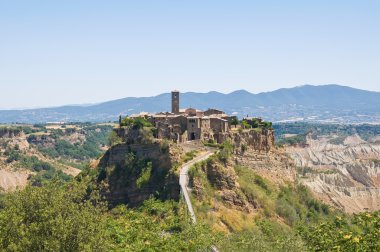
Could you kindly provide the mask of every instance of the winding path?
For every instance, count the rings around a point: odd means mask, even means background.
[[[195,214],[190,198],[188,190],[188,185],[189,181],[188,172],[189,170],[195,163],[203,161],[207,159],[216,152],[214,151],[216,150],[207,149],[207,151],[203,153],[199,156],[183,165],[181,168],[180,173],[180,178],[179,182],[181,189],[183,197],[184,196],[187,207],[190,214],[191,220],[193,224],[196,224],[196,218]],[[215,246],[211,246],[211,251],[214,252],[219,252],[217,248]]]
[[[188,190],[188,185],[189,181],[188,172],[189,170],[195,163],[200,162],[209,158],[213,153],[214,155],[214,151],[208,150],[206,152],[190,161],[185,164],[181,167],[179,183],[181,188],[181,191],[184,197],[188,210],[189,211],[192,223],[195,224],[196,222],[196,218],[195,214],[190,198]]]

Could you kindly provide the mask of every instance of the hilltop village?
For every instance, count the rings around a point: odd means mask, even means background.
[[[160,139],[168,139],[178,143],[181,143],[189,141],[200,140],[212,141],[217,143],[221,143],[229,137],[231,129],[244,128],[251,128],[258,127],[264,122],[259,118],[244,118],[244,125],[238,125],[238,121],[237,117],[228,115],[223,111],[213,108],[203,111],[194,108],[180,109],[180,91],[171,91],[171,112],[161,112],[154,114],[141,112],[142,113],[129,116],[128,118],[135,119],[141,118],[145,119],[153,125],[157,130],[156,137]],[[122,137],[128,133],[123,130],[117,132]]]

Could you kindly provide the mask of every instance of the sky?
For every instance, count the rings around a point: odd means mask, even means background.
[[[45,107],[69,104],[89,104],[126,97],[151,96],[177,89],[182,92],[191,91],[198,92],[219,91],[225,93],[240,89],[256,93],[306,84],[338,84],[380,92],[380,1],[354,0],[286,0],[247,1],[239,0],[195,0],[189,1],[141,0],[137,1],[125,0],[67,0],[63,1],[19,0],[0,0],[0,109]]]

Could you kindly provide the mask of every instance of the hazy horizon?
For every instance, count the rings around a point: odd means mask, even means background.
[[[91,103],[68,103],[59,105],[51,106],[41,106],[29,107],[1,108],[0,106],[0,110],[19,110],[30,109],[51,108],[55,108],[65,106],[90,106],[104,103],[127,98],[134,98],[155,97],[161,95],[170,93],[173,89],[171,90],[167,90],[163,92],[151,95],[152,96],[124,96],[117,98],[106,100],[98,101]],[[322,84],[318,85],[310,84],[302,84],[304,85],[299,85],[291,87],[280,88],[273,90],[266,91],[260,92],[252,92],[248,90],[244,89],[238,89],[227,92],[223,92],[215,90],[211,90],[202,92],[198,92],[194,90],[184,91],[176,89],[181,92],[180,93],[184,94],[185,93],[205,93],[216,92],[224,94],[229,94],[234,92],[243,90],[253,94],[259,94],[268,92],[272,92],[276,91],[280,89],[291,89],[306,86],[317,86],[319,87],[333,85],[361,90],[372,92],[377,92],[379,91],[360,89],[362,88],[353,87],[345,85],[335,84]]]
[[[90,104],[128,97],[154,96],[174,89],[197,92],[216,91],[226,93],[241,89],[254,93],[265,92],[307,84],[322,85],[333,83],[373,91],[380,91],[380,77],[377,72],[380,61],[379,9],[380,3],[376,1],[320,1],[316,2],[294,1],[279,2],[237,1],[194,1],[190,2],[166,1],[129,2],[123,1],[61,1],[0,1],[0,85],[3,94],[0,100],[0,109],[55,107],[70,104]]]

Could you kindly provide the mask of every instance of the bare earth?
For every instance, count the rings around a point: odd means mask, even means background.
[[[333,138],[330,136],[316,138],[318,139],[307,138],[307,147],[287,147],[286,151],[291,156],[298,167],[307,167],[307,171],[300,180],[314,191],[321,199],[338,208],[348,213],[354,213],[364,211],[369,211],[380,210],[380,161],[380,142],[366,142],[356,135],[345,138],[341,144],[332,144],[328,141]]]
[[[0,170],[0,189],[8,192],[10,191],[14,191],[19,188],[23,188],[27,185],[28,181],[28,177],[30,173],[29,171],[13,171],[2,169],[4,170]]]

